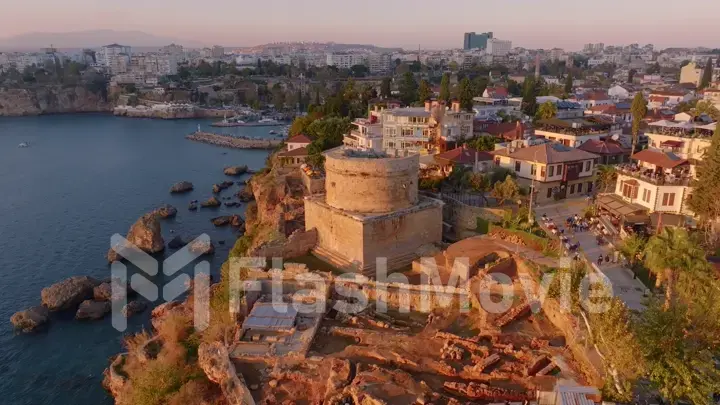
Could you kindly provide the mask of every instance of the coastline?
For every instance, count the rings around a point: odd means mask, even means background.
[[[227,135],[205,132],[196,132],[186,136],[186,139],[198,142],[234,149],[262,149],[269,150],[274,149],[282,143],[282,140],[278,139],[241,138]]]

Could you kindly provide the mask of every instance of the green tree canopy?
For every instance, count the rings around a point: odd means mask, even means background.
[[[701,79],[699,86],[700,90],[701,89],[707,88],[712,80],[713,69],[712,60],[711,58],[708,58]]]
[[[571,72],[570,71],[566,77],[564,88],[564,92],[568,95],[572,94],[573,92],[573,77]]]
[[[597,178],[599,185],[604,188],[604,192],[608,192],[609,187],[615,184],[617,177],[617,172],[615,166],[609,165],[598,165],[598,176]]]
[[[696,178],[693,182],[693,187],[688,202],[690,208],[705,221],[715,221],[720,215],[720,121],[718,121],[710,146],[705,152],[703,159],[696,168]]]
[[[466,111],[472,111],[473,105],[473,91],[471,82],[469,78],[465,76],[459,84],[459,92],[458,97],[460,104],[460,108]]]
[[[421,80],[418,90],[418,102],[423,103],[427,100],[431,99],[432,97],[432,91],[430,87],[430,84],[425,80]]]
[[[444,73],[441,80],[440,88],[439,99],[445,101],[447,105],[448,102],[449,104],[450,98],[450,76],[448,73]]]
[[[388,77],[384,78],[383,78],[381,83],[380,90],[380,97],[385,98],[389,98],[391,95],[391,81],[392,79]]]
[[[523,84],[523,92],[522,105],[521,107],[524,114],[530,117],[534,117],[536,113],[538,108],[537,103],[537,91],[536,82],[534,78],[530,76],[527,76]]]
[[[632,146],[631,155],[634,154],[637,146],[640,127],[641,122],[645,117],[648,111],[647,106],[647,102],[644,98],[642,93],[638,92],[635,96],[631,105],[632,123]]]
[[[507,175],[504,181],[495,183],[490,195],[498,200],[498,205],[503,205],[506,201],[515,199],[520,196],[520,190],[519,186],[513,177],[509,175]]]
[[[400,95],[400,99],[402,103],[406,105],[410,105],[417,100],[418,84],[412,72],[407,71],[404,75],[399,87]]]
[[[557,106],[554,102],[550,101],[546,101],[546,102],[540,105],[537,111],[536,115],[536,119],[549,119],[554,118],[557,114]]]

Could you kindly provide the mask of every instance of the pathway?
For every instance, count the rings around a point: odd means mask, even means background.
[[[644,310],[642,302],[645,298],[647,289],[639,279],[635,278],[633,272],[618,263],[604,263],[598,269],[611,281],[613,288],[613,293],[621,298],[628,308],[632,310]],[[566,200],[558,203],[537,207],[534,212],[538,222],[542,225],[541,216],[545,214],[554,221],[557,226],[564,228],[566,219],[576,214],[581,215],[588,202],[584,200]],[[596,239],[596,234],[591,231],[573,233],[571,229],[566,229],[565,234],[570,238],[571,242],[579,242],[582,252],[590,263],[596,263],[599,256],[613,255],[613,247],[608,245],[598,246]]]

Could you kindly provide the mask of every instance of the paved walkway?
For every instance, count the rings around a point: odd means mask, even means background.
[[[628,308],[635,310],[644,310],[643,302],[647,289],[639,279],[634,278],[632,271],[618,263],[604,263],[598,268],[609,279],[613,287],[613,293],[621,298]],[[559,228],[565,228],[565,222],[567,218],[577,214],[581,216],[588,203],[584,198],[583,200],[568,200],[535,208],[534,212],[538,222],[542,226],[542,215],[546,214]],[[564,234],[570,238],[571,243],[579,242],[582,252],[590,263],[595,263],[600,255],[604,257],[608,255],[613,256],[613,247],[608,245],[598,246],[596,239],[596,234],[591,231],[573,233],[571,229],[566,228]]]

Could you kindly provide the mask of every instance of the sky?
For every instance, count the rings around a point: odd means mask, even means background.
[[[659,48],[675,46],[697,46],[720,47],[720,26],[717,19],[720,14],[720,0],[695,0],[686,7],[676,1],[664,0],[606,0],[593,2],[564,0],[459,0],[445,2],[437,0],[202,0],[35,0],[31,1],[1,0],[0,5],[0,39],[30,32],[63,32],[105,29],[120,30],[139,30],[159,36],[190,40],[208,45],[249,46],[279,41],[308,41],[368,44],[433,49],[462,47],[463,33],[493,31],[496,38],[511,40],[514,46],[576,50],[586,43],[597,42],[613,45],[654,43]]]

